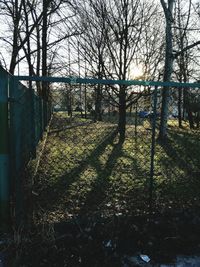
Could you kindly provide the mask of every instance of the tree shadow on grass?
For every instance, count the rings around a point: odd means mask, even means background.
[[[112,127],[107,133],[107,129],[104,133],[101,141],[97,138],[98,141],[94,148],[89,155],[79,161],[77,165],[69,171],[66,164],[65,172],[57,178],[53,184],[49,183],[46,178],[47,187],[41,191],[38,201],[39,204],[47,214],[52,212],[76,214],[83,215],[88,212],[93,213],[99,213],[104,212],[105,206],[108,202],[113,202],[116,195],[118,194],[118,199],[119,199],[125,202],[127,197],[131,203],[138,203],[143,201],[144,189],[144,182],[146,179],[144,167],[138,156],[138,152],[136,149],[134,155],[131,155],[132,149],[127,150],[127,144],[132,147],[133,147],[136,141],[129,137],[125,140],[125,144],[118,142],[117,144],[117,129]],[[137,183],[137,190],[132,184]],[[113,207],[113,203],[111,203],[110,211]],[[128,181],[129,186],[125,185]],[[67,160],[63,158],[62,161]],[[52,169],[56,167],[53,165]],[[124,206],[129,205],[125,203]],[[142,202],[143,208],[145,206]]]
[[[142,154],[139,148],[139,145],[134,148],[135,144],[140,141],[127,135],[124,143],[119,142],[112,144],[112,149],[108,157],[104,166],[101,165],[98,158],[90,163],[92,167],[97,171],[97,175],[92,184],[91,189],[87,193],[85,197],[78,213],[81,217],[98,215],[108,216],[116,214],[120,214],[123,212],[133,212],[146,209],[146,202],[148,198],[149,174],[150,159],[146,162],[141,158],[149,156],[149,150]]]
[[[162,144],[162,149],[163,147],[164,152],[167,156],[167,160],[164,156],[160,161],[163,167],[172,169],[173,167],[180,171],[180,175],[183,171],[188,178],[195,173],[200,172],[200,152],[199,154],[200,148],[200,137],[197,135],[193,135],[195,134],[186,132],[188,133],[181,134],[178,132],[174,131],[170,131],[168,139],[167,139],[166,143]],[[179,173],[177,173],[178,177]]]
[[[41,198],[40,196],[37,203],[41,202],[43,210],[44,209],[51,210],[56,208],[62,201],[62,199],[67,193],[67,191],[72,183],[76,182],[80,177],[81,173],[87,168],[89,164],[93,162],[102,154],[103,154],[107,146],[113,142],[117,134],[117,130],[115,129],[111,129],[111,131],[105,135],[101,141],[101,142],[96,145],[94,150],[75,167],[69,172],[66,169],[66,173],[59,177],[53,185],[48,185],[40,194]],[[95,167],[97,171],[98,172],[101,168],[100,164],[96,161]],[[67,160],[65,159],[63,158],[63,160]]]
[[[104,167],[103,168],[99,168],[99,164],[98,159],[94,162],[91,165],[95,168],[97,172],[97,176],[90,192],[88,192],[86,198],[84,202],[84,204],[79,212],[79,215],[85,215],[89,210],[89,212],[98,210],[101,214],[101,206],[102,202],[109,196],[107,194],[111,185],[109,179],[113,171],[118,159],[122,156],[122,149],[123,143],[117,143],[113,145],[112,151],[109,156]]]
[[[160,153],[157,159],[157,163],[162,174],[163,182],[159,186],[159,193],[162,200],[167,202],[171,208],[174,204],[177,208],[181,208],[186,205],[190,205],[194,203],[199,198],[200,192],[200,152],[199,154],[200,146],[200,137],[192,132],[188,132],[175,129],[176,130],[170,129],[168,134],[168,138],[165,144],[160,144],[160,151],[158,147],[159,153]],[[169,204],[170,200],[172,202]]]
[[[141,166],[138,162],[137,158],[137,154],[133,157],[127,155],[123,150],[123,143],[118,143],[113,145],[112,151],[109,156],[104,167],[98,171],[97,176],[93,184],[91,189],[87,194],[84,203],[79,212],[79,216],[83,217],[88,216],[103,216],[108,217],[117,214],[127,213],[134,212],[140,208],[144,210],[145,209],[144,196],[145,183],[146,181],[145,173]],[[127,170],[125,166],[123,167],[124,164],[123,160],[128,160],[132,163],[131,170]],[[137,187],[138,182],[141,184]],[[95,169],[97,164],[94,164]],[[130,182],[130,176],[132,181]],[[135,186],[132,184],[135,183]]]

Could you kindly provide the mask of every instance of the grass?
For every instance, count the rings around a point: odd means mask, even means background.
[[[137,136],[135,136],[135,125],[130,123],[127,127],[125,143],[119,144],[116,129],[117,125],[108,121],[95,123],[77,116],[71,120],[63,113],[55,113],[48,139],[36,179],[35,189],[39,194],[38,203],[45,215],[45,219],[49,222],[64,220],[76,216],[101,216],[108,217],[117,214],[148,214],[150,159],[151,143],[151,126],[148,120],[140,120],[137,130]],[[154,189],[154,211],[167,210],[172,208],[181,209],[198,203],[200,194],[199,179],[200,174],[199,165],[200,160],[199,151],[200,145],[198,132],[189,130],[187,124],[182,130],[177,127],[175,120],[170,120],[169,125],[169,138],[165,144],[156,143]],[[60,131],[54,131],[57,127]],[[72,127],[66,129],[67,125]],[[83,125],[79,126],[80,121]]]
[[[129,119],[124,143],[119,143],[119,137],[116,130],[117,124],[115,119],[95,123],[90,119],[79,118],[78,113],[72,120],[63,112],[58,112],[54,114],[35,180],[34,189],[36,195],[34,201],[34,231],[30,241],[25,243],[22,248],[20,266],[48,266],[121,267],[126,262],[128,264],[128,255],[132,257],[139,251],[150,256],[151,263],[166,262],[172,263],[177,253],[200,253],[200,214],[199,210],[200,196],[200,171],[199,167],[200,157],[200,138],[198,130],[190,131],[187,122],[181,130],[175,120],[169,120],[168,138],[166,142],[161,144],[156,140],[155,168],[153,190],[153,214],[149,214],[149,187],[151,143],[151,124],[148,119],[138,119],[137,134],[135,134],[135,121]],[[107,247],[108,242],[112,247]]]
[[[185,125],[182,129],[178,128],[177,122],[171,121],[169,124],[168,138],[166,143],[162,145],[157,144],[156,169],[157,175],[156,179],[157,185],[157,196],[160,195],[158,201],[165,202],[170,202],[175,204],[177,209],[178,208],[186,207],[190,208],[199,205],[199,185],[200,169],[199,165],[200,161],[200,156],[199,152],[200,146],[200,140],[199,131],[196,130],[190,131],[188,125]]]

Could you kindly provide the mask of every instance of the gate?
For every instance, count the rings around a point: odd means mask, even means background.
[[[200,93],[200,84],[190,83],[186,84],[138,81],[122,81],[73,78],[39,77],[11,77],[7,79],[1,75],[1,83],[9,80],[9,89],[6,97],[1,96],[1,107],[4,111],[1,120],[4,124],[2,136],[10,149],[6,150],[5,145],[1,144],[1,188],[6,189],[1,191],[1,201],[2,207],[10,203],[10,195],[14,192],[16,196],[16,214],[23,214],[23,197],[24,183],[23,170],[34,154],[37,146],[48,124],[48,132],[44,143],[41,142],[42,151],[35,166],[37,171],[34,176],[33,182],[34,193],[41,208],[44,220],[50,222],[78,216],[98,216],[108,217],[114,215],[129,214],[140,215],[157,212],[198,205],[199,201],[199,192],[198,188],[200,173],[199,164],[200,160],[199,155],[200,142],[199,129]],[[48,115],[48,119],[45,124],[43,108],[45,105],[34,89],[27,88],[18,81],[51,82]],[[168,101],[167,139],[163,142],[158,139],[161,117],[162,92],[163,88],[170,88],[170,93]],[[122,104],[126,104],[125,113],[119,111]],[[2,214],[7,215],[8,209],[1,208]],[[120,101],[124,92],[126,102]],[[125,122],[125,130],[121,126]]]

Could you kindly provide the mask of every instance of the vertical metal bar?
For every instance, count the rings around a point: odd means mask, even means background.
[[[153,97],[154,96],[153,108],[153,112],[152,129],[152,134],[151,149],[151,153],[150,170],[150,174],[149,191],[149,204],[150,212],[152,211],[153,197],[153,192],[154,168],[155,149],[155,147],[156,132],[156,128],[157,110],[157,94],[158,88],[156,85],[154,91]]]
[[[39,112],[38,110],[39,114],[38,112],[39,116],[40,128],[40,139],[42,139],[43,127],[44,129],[43,124],[43,101],[41,96],[40,95],[38,99],[39,103]]]
[[[32,83],[30,83],[29,86],[31,101],[31,115],[30,113],[31,117],[31,153],[34,159],[36,156],[36,126],[35,109],[35,103],[34,90],[32,88]]]
[[[135,136],[137,136],[137,132],[138,120],[138,100],[136,100],[136,104],[135,117]]]
[[[9,213],[9,156],[9,130],[8,97],[8,73],[0,67],[0,129],[0,183],[0,219],[1,217],[0,223],[0,227],[4,227],[8,224],[10,211]]]
[[[80,44],[78,39],[78,60],[77,58],[78,62],[78,77],[81,78],[81,73],[80,58]],[[81,113],[81,117],[83,117],[82,106],[82,85],[80,82],[79,86],[80,92],[80,105]]]
[[[43,131],[47,130],[46,129],[47,123],[47,100],[45,99],[43,99],[43,128],[44,126]]]
[[[38,123],[39,125],[38,118],[38,101],[36,96],[34,93],[34,103],[35,117],[35,137],[36,147],[38,143],[39,138],[38,140],[39,133],[38,135]]]
[[[84,94],[84,110],[85,108],[84,112],[85,114],[84,113],[85,120],[87,117],[87,88],[85,83]]]
[[[24,118],[25,114],[24,113],[23,106],[25,102],[22,101],[22,96],[25,97],[22,86],[19,83],[16,78],[12,76],[10,90],[10,94],[12,101],[10,107],[10,120],[11,142],[11,150],[12,158],[11,162],[12,182],[15,198],[14,208],[15,210],[15,219],[16,227],[19,227],[22,221],[23,211],[23,199],[22,184],[22,180],[20,176],[20,171],[23,164],[24,156],[24,141],[27,147],[27,139],[23,137],[23,133],[26,132],[27,123],[24,124]]]
[[[14,107],[15,109],[15,104],[14,99],[15,101],[14,88],[15,84],[14,81],[14,77],[11,76],[10,78],[9,85],[9,90],[10,104],[9,109],[10,107],[10,113],[9,111],[10,117],[10,167],[11,185],[11,196],[13,205],[14,205],[15,183],[16,165],[16,155],[15,151],[16,145],[16,139],[15,141],[16,136],[14,127],[15,112]],[[13,206],[10,208],[12,209],[15,207]],[[13,213],[13,210],[11,210],[11,213]]]
[[[40,138],[42,138],[42,134],[44,130],[43,121],[43,101],[41,95],[39,98],[39,114],[40,128]]]
[[[87,86],[85,82],[84,91],[84,99],[85,113],[85,120],[87,117]],[[85,64],[85,72],[84,70],[85,73],[84,74],[86,79],[87,75],[87,66],[86,61],[87,63],[86,54],[85,52],[84,62]]]

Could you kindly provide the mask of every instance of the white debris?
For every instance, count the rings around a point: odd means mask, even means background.
[[[106,248],[108,248],[112,247],[112,241],[110,239],[105,245]]]
[[[140,257],[142,260],[148,263],[150,260],[150,258],[146,255],[141,254]]]

